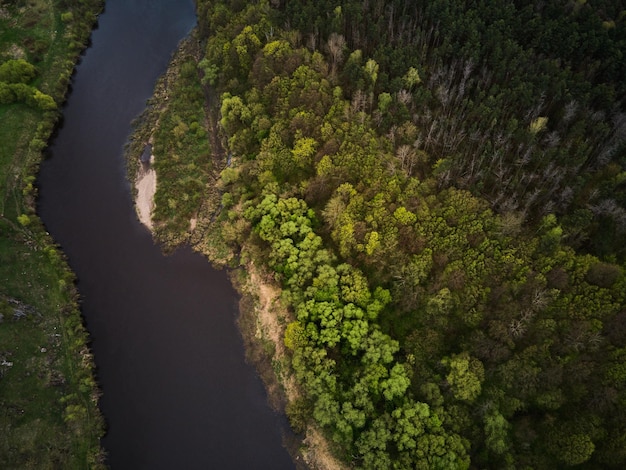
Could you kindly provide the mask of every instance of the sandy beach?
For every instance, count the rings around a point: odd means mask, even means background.
[[[154,205],[154,198],[156,191],[156,172],[152,166],[154,159],[154,155],[151,155],[149,165],[139,163],[140,166],[135,183],[136,192],[135,205],[138,217],[141,223],[145,225],[148,229],[152,230],[153,225],[151,216]]]

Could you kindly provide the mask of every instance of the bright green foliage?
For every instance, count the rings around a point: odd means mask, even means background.
[[[224,129],[228,134],[233,134],[243,126],[250,124],[252,117],[249,109],[244,104],[242,100],[239,96],[231,96],[228,92],[222,96],[221,103],[221,111],[220,113],[222,117],[220,123]]]
[[[426,426],[426,422],[430,416],[430,410],[427,404],[420,404],[408,405],[401,409],[397,409],[392,412],[392,416],[395,421],[395,427],[396,431],[393,436],[397,446],[400,451],[407,450],[412,450],[417,448],[417,438],[423,434]]]
[[[31,221],[28,215],[26,214],[22,214],[17,217],[18,222],[23,226],[28,226],[31,222]]]
[[[285,335],[284,340],[285,346],[292,350],[293,350],[300,346],[304,345],[305,337],[305,331],[300,322],[291,322],[285,330]]]
[[[66,12],[61,14],[61,20],[65,23],[70,23],[74,20],[74,16],[72,12],[70,11]]]
[[[302,138],[295,141],[294,147],[292,151],[292,157],[295,161],[295,165],[299,168],[304,169],[311,165],[313,156],[315,155],[316,149],[317,144],[315,140],[311,138]]]
[[[390,416],[385,414],[376,419],[369,428],[369,429],[362,433],[356,444],[359,453],[362,457],[362,462],[363,468],[370,469],[375,469],[392,468],[392,464],[388,449],[392,438],[391,429],[392,421]]]
[[[418,70],[414,67],[410,67],[406,73],[403,78],[404,84],[408,87],[406,88],[411,88],[421,83],[421,79]]]
[[[197,64],[203,73],[202,81],[201,79],[203,85],[208,85],[214,86],[218,77],[219,67],[215,64],[210,63],[208,59],[205,58]]]
[[[44,111],[56,110],[57,106],[56,103],[52,97],[27,84],[35,78],[37,73],[35,67],[30,63],[23,59],[13,59],[0,64],[0,104],[8,104],[16,102],[24,102],[34,108]]]
[[[388,379],[384,380],[381,384],[382,393],[386,400],[390,401],[403,396],[410,385],[410,381],[407,375],[405,368],[400,364],[395,364],[390,370]]]
[[[52,97],[42,92],[37,89],[23,83],[13,83],[9,84],[0,82],[0,104],[10,104],[16,102],[22,102],[27,104],[33,108],[45,111],[55,110],[57,107],[56,103]]]
[[[378,363],[387,364],[393,362],[393,356],[398,350],[398,345],[397,341],[393,340],[388,336],[378,330],[373,330],[364,343],[363,348],[365,352],[361,361],[366,364],[374,364]]]
[[[441,421],[434,415],[426,404],[407,402],[404,406],[393,411],[394,424],[392,437],[396,445],[401,452],[399,458],[400,468],[468,469],[470,460],[465,456],[464,444],[455,435],[447,435],[441,426]]]
[[[530,125],[529,128],[531,134],[535,135],[542,131],[546,128],[548,120],[548,118],[544,116],[540,116],[533,120]]]
[[[388,111],[390,106],[392,102],[392,98],[390,94],[386,92],[382,93],[378,96],[378,110],[382,113],[384,113]]]
[[[484,370],[482,365],[479,360],[472,358],[466,353],[442,359],[442,363],[448,367],[450,371],[446,377],[447,382],[451,386],[454,396],[459,400],[471,402],[475,400],[480,394],[482,389],[481,384],[484,379]]]
[[[39,91],[40,90],[35,90],[32,99],[36,105],[36,107],[44,111],[56,110],[57,105],[52,97]]]
[[[394,211],[394,217],[400,224],[405,225],[410,225],[416,222],[417,218],[414,213],[408,211],[403,205]]]
[[[365,318],[375,319],[377,314],[391,299],[388,291],[379,288],[372,295],[362,274],[347,264],[333,266],[334,260],[328,256],[317,257],[314,252],[323,252],[320,238],[312,233],[308,207],[304,202],[294,198],[280,199],[274,195],[268,195],[256,206],[250,206],[245,214],[253,223],[260,237],[272,245],[270,258],[274,268],[284,276],[283,282],[291,292],[291,298],[301,298],[302,302],[294,305],[298,322],[289,325],[285,339],[287,345],[294,350],[293,368],[306,386],[313,403],[313,416],[321,425],[335,428],[335,439],[339,442],[351,443],[356,428],[363,428],[366,422],[364,408],[370,413],[374,410],[373,404],[382,400],[389,402],[404,401],[411,382],[403,365],[394,361],[394,355],[400,350],[397,342],[376,328],[369,327]],[[340,408],[338,400],[339,384],[333,376],[334,363],[328,362],[326,350],[342,345],[351,355],[360,357],[361,379],[352,393],[357,392],[359,398],[341,406],[342,421],[337,419]],[[396,439],[399,450],[405,450],[402,437]],[[323,260],[326,264],[316,264]],[[436,417],[434,422],[440,423]]]
[[[365,72],[368,79],[372,88],[374,86],[378,78],[379,65],[372,59],[368,59],[364,67]]]
[[[256,35],[252,27],[248,25],[244,27],[240,34],[233,39],[232,44],[236,52],[239,59],[239,64],[242,70],[249,70],[251,66],[253,57],[260,47],[261,43],[259,39]]]

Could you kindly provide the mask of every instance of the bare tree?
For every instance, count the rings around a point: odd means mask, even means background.
[[[336,74],[337,67],[341,65],[346,44],[345,36],[332,32],[328,40],[327,46],[330,54],[331,60],[331,75],[335,76]]]

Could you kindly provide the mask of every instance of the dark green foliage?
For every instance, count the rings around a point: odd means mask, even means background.
[[[624,144],[626,93],[623,78],[626,74],[626,25],[621,2],[555,2],[537,7],[536,2],[472,3],[445,0],[420,3],[399,0],[391,2],[372,1],[365,6],[345,0],[332,6],[322,2],[288,2],[281,17],[322,50],[331,45],[333,35],[342,34],[349,48],[359,50],[359,60],[345,52],[346,63],[341,75],[343,89],[352,97],[373,87],[375,96],[388,91],[400,101],[390,112],[377,114],[381,131],[396,134],[403,121],[411,119],[416,129],[406,143],[430,155],[413,167],[422,174],[435,174],[442,185],[457,184],[487,198],[498,212],[518,211],[533,223],[551,211],[560,215],[591,209],[589,218],[570,220],[562,229],[572,244],[604,257],[617,252],[622,260],[626,255],[621,241],[626,233],[626,213],[625,186],[613,178],[624,173],[626,148]],[[370,56],[379,66],[377,83],[370,82],[362,69]],[[421,84],[413,85],[401,79],[411,66],[420,72]],[[328,21],[338,15],[339,21]]]
[[[598,262],[590,266],[586,279],[590,284],[605,288],[609,288],[613,285],[620,275],[620,270],[618,266],[600,262]]]

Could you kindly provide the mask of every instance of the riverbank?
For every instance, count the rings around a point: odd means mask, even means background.
[[[192,32],[190,36],[182,41],[171,59],[170,65],[164,75],[159,79],[144,111],[134,122],[133,135],[127,144],[126,157],[129,180],[133,182],[133,194],[139,219],[154,232],[167,251],[182,244],[196,245],[202,242],[201,237],[194,237],[210,224],[220,204],[215,182],[219,176],[218,169],[220,163],[214,160],[208,137],[209,119],[206,112],[203,92],[197,72],[197,65],[200,49],[196,33]],[[160,191],[155,191],[155,180],[158,173],[160,182]],[[140,158],[147,151],[150,155]]]
[[[273,274],[265,271],[251,260],[232,273],[233,284],[241,295],[239,325],[246,344],[248,359],[255,365],[267,388],[270,401],[273,407],[282,412],[293,408],[302,400],[302,393],[291,369],[291,358],[284,341],[286,326],[294,320],[294,316],[281,301],[281,289],[273,279]],[[306,422],[298,422],[292,418],[291,423],[300,434],[301,440],[297,446],[293,445],[290,450],[296,463],[302,463],[304,468],[324,470],[344,470],[348,468],[333,456],[330,445],[318,427]]]
[[[160,186],[165,178],[157,177],[160,185],[156,185],[158,165],[176,164],[177,154],[160,153],[158,144],[151,147],[150,164],[141,161],[148,144],[154,144],[156,135],[163,130],[161,123],[166,122],[180,97],[176,92],[176,84],[181,75],[181,67],[190,59],[196,60],[198,47],[193,36],[184,42],[172,59],[167,71],[159,81],[144,113],[136,120],[133,134],[128,144],[126,153],[129,178],[134,189],[134,200],[138,219],[153,232],[155,239],[167,253],[181,244],[189,244],[208,258],[215,267],[229,269],[231,282],[240,295],[238,325],[244,341],[247,360],[254,365],[265,385],[271,407],[281,413],[297,407],[302,394],[291,369],[291,357],[284,343],[285,327],[294,320],[293,315],[281,302],[281,291],[272,274],[263,270],[253,247],[236,248],[231,244],[235,233],[248,228],[228,225],[228,203],[221,186],[220,176],[228,167],[227,157],[219,150],[218,113],[214,102],[204,107],[204,125],[211,143],[211,155],[204,154],[206,161],[198,165],[204,168],[208,175],[203,198],[183,224],[170,224],[158,215],[156,222],[152,217],[159,208],[155,203],[155,194],[161,194],[161,200],[184,199],[185,193],[170,192],[171,188]],[[297,468],[336,470],[347,468],[333,457],[330,445],[320,430],[309,421],[297,423],[292,418],[292,425],[298,434],[284,440]],[[203,87],[205,103],[210,101],[210,87]]]
[[[140,163],[134,187],[136,192],[135,201],[135,205],[139,221],[150,230],[153,228],[151,214],[154,207],[154,197],[156,193],[156,172],[152,166],[154,162],[154,155],[151,154],[147,162]]]
[[[101,1],[82,2],[81,6],[59,9],[51,1],[38,1],[27,7],[0,5],[0,29],[5,33],[0,44],[0,63],[6,68],[19,65],[24,71],[33,66],[33,73],[20,78],[10,75],[0,77],[4,91],[18,86],[27,91],[25,98],[3,94],[0,103],[0,227],[0,430],[0,468],[102,468],[104,458],[99,442],[105,428],[97,405],[99,395],[88,337],[82,321],[75,281],[63,254],[46,231],[36,212],[36,179],[43,152],[60,118],[59,108],[64,101],[74,67],[87,43],[89,36],[103,5]]]
[[[93,38],[93,44],[78,68],[71,98],[65,110],[65,122],[55,141],[51,158],[42,165],[40,211],[52,234],[62,243],[79,278],[83,312],[93,340],[92,346],[103,391],[101,405],[108,427],[102,443],[107,453],[107,464],[116,469],[157,468],[254,468],[258,462],[268,462],[275,469],[292,469],[291,460],[280,443],[281,419],[267,407],[261,381],[245,360],[242,341],[234,321],[237,297],[225,274],[214,270],[201,255],[184,247],[165,257],[135,218],[120,151],[127,140],[132,120],[142,112],[159,76],[165,72],[171,55],[182,38],[188,35],[196,20],[193,1],[163,0],[152,2],[126,2],[119,0],[109,2]],[[174,131],[180,122],[161,114],[161,124]],[[162,154],[163,137],[158,131],[154,137],[155,156]],[[194,162],[185,150],[176,150],[186,165]]]
[[[316,421],[342,462],[358,468],[502,468],[512,464],[535,468],[626,466],[622,438],[626,432],[626,405],[610,398],[626,392],[626,384],[615,371],[623,369],[626,332],[619,329],[626,303],[626,278],[621,247],[614,245],[624,210],[612,195],[620,192],[624,168],[609,147],[619,148],[615,101],[610,98],[626,91],[615,73],[576,74],[571,65],[586,63],[571,53],[572,41],[555,41],[547,59],[520,26],[520,17],[533,17],[538,31],[548,34],[557,19],[562,30],[587,34],[604,46],[583,53],[590,64],[604,56],[617,65],[621,46],[619,12],[594,9],[537,12],[521,6],[467,8],[459,2],[456,10],[478,20],[457,22],[458,14],[449,15],[448,28],[440,28],[442,9],[432,5],[399,11],[347,2],[330,14],[324,5],[306,2],[219,3],[197,0],[204,55],[198,63],[202,83],[214,87],[221,100],[213,107],[229,162],[219,175],[220,207],[214,227],[193,232],[233,253],[231,267],[249,271],[251,262],[273,274],[265,280],[281,287],[280,299],[297,318],[285,326],[284,341],[304,397],[285,407],[295,428],[304,429]],[[156,202],[155,213],[192,201],[195,193],[186,189],[190,174],[158,177],[163,206]],[[511,87],[493,89],[510,64],[516,64]],[[480,35],[486,28],[496,34],[466,46],[467,31]],[[557,93],[549,104],[532,100],[547,89]],[[584,150],[575,145],[586,129],[594,138]],[[176,163],[178,139],[175,132],[170,133],[171,161]],[[554,174],[581,174],[581,180],[554,180]],[[267,340],[266,355],[275,355],[274,344]],[[508,55],[497,54],[499,44],[507,44]],[[270,361],[271,369],[282,373],[281,364]],[[479,56],[485,67],[471,66]],[[484,15],[502,22],[483,22]],[[364,21],[352,21],[357,10]],[[256,319],[248,324],[255,335]]]

